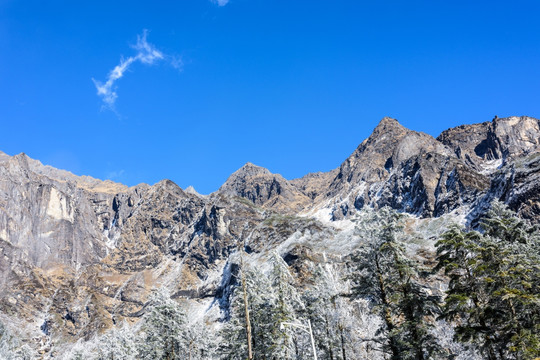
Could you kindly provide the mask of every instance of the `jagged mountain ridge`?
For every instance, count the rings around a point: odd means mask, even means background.
[[[144,313],[146,297],[153,287],[168,283],[176,297],[199,299],[219,297],[227,285],[217,274],[232,253],[241,245],[253,253],[261,253],[282,243],[295,234],[322,234],[331,239],[337,231],[331,222],[346,218],[366,206],[377,208],[386,206],[421,217],[437,217],[456,210],[469,215],[470,222],[491,199],[501,199],[523,216],[538,222],[540,212],[539,155],[540,121],[529,117],[511,117],[480,124],[462,126],[445,131],[436,139],[426,134],[406,129],[394,119],[384,118],[369,137],[335,170],[325,173],[317,173],[291,180],[249,163],[231,175],[219,190],[204,197],[190,189],[185,191],[168,179],[151,186],[143,184],[132,187],[73,174],[47,166],[22,154],[11,157],[0,152],[0,312],[5,319],[14,319],[46,349],[51,337],[68,341],[90,336],[121,321],[135,321]]]
[[[540,120],[528,117],[495,118],[492,122],[461,126],[444,131],[439,137],[435,138],[427,134],[406,129],[394,119],[384,117],[370,136],[336,169],[326,173],[309,174],[301,178],[289,181],[262,168],[254,175],[245,168],[253,169],[256,165],[248,164],[232,175],[218,191],[246,198],[256,204],[280,211],[297,212],[300,204],[304,212],[323,207],[332,207],[332,219],[340,219],[365,206],[378,207],[389,206],[397,210],[426,217],[442,215],[464,205],[471,205],[489,192],[491,180],[499,169],[505,169],[517,159],[529,156],[540,150]],[[538,213],[526,211],[526,217],[534,219]],[[516,201],[509,205],[516,211],[521,211]],[[527,192],[534,193],[534,184],[527,184]],[[507,195],[500,193],[497,198],[504,199]]]

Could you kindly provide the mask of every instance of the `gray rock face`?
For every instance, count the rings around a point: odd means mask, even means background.
[[[389,206],[398,210],[421,216],[437,216],[450,211],[468,201],[489,186],[489,181],[473,169],[469,169],[463,162],[454,155],[452,149],[426,134],[406,129],[394,119],[384,118],[374,130],[371,136],[363,142],[356,150],[335,172],[336,174],[328,184],[327,191],[315,200],[321,205],[330,202],[336,203],[333,215],[333,219],[339,219],[365,206],[379,207]]]
[[[521,117],[495,118],[490,122],[485,122],[480,124],[464,125],[444,131],[437,139],[446,145],[452,148],[458,158],[466,161],[469,165],[476,166],[488,160],[492,160],[503,159],[501,160],[513,159],[539,150],[540,142],[540,120],[529,117],[523,116]]]
[[[471,206],[480,198],[495,191],[490,183],[494,180],[497,167],[515,162],[523,157],[540,151],[540,133],[539,120],[528,117],[511,117],[473,125],[466,125],[447,130],[436,139],[426,134],[411,131],[403,127],[395,119],[384,118],[369,137],[358,148],[337,170],[337,174],[329,184],[325,195],[315,198],[318,204],[334,203],[333,219],[339,219],[365,206],[376,207],[389,206],[398,210],[424,217],[439,216],[463,206]],[[537,180],[535,174],[525,175],[528,192],[534,191]],[[527,210],[534,213],[530,218],[537,217],[536,206],[530,205]]]
[[[394,119],[388,118],[383,118],[370,137],[363,141],[351,156],[339,167],[339,171],[329,186],[330,194],[340,192],[361,181],[371,183],[386,180],[392,170],[413,156],[428,152],[448,154],[449,150],[429,135],[409,130],[405,128]]]
[[[376,207],[389,206],[400,211],[425,217],[438,216],[449,212],[465,204],[470,204],[489,187],[489,178],[470,170],[461,162],[454,158],[441,155],[437,153],[425,153],[410,158],[399,167],[382,186],[382,190],[376,196],[372,195],[375,199]]]
[[[74,183],[48,177],[35,171],[36,166],[24,153],[4,160],[0,165],[0,241],[19,249],[21,258],[33,265],[45,268],[59,264],[90,264],[98,261],[106,255],[106,248],[103,241],[103,234],[98,225],[106,221],[106,214],[98,214],[92,210],[93,204],[112,201],[112,194],[103,193],[97,194],[86,188],[78,186]]]
[[[285,212],[289,211],[296,212],[301,210],[311,203],[311,199],[300,190],[279,174],[273,174],[267,169],[248,163],[231,175],[218,191],[219,194],[241,197],[247,199],[257,205]]]
[[[507,164],[493,174],[490,188],[483,197],[478,200],[478,207],[481,210],[489,204],[493,199],[497,199],[506,203],[511,209],[515,211],[523,217],[535,222],[540,222],[540,152],[536,152],[520,158]]]

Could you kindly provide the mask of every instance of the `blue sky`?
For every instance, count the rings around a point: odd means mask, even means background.
[[[167,177],[184,188],[191,185],[204,194],[216,190],[233,171],[249,161],[291,178],[336,168],[372,130],[383,116],[396,117],[404,126],[436,136],[444,129],[457,125],[491,120],[495,116],[526,115],[540,117],[540,34],[538,1],[313,1],[223,0],[218,4],[209,0],[142,1],[34,1],[0,0],[0,150],[12,155],[23,152],[42,162],[74,172],[133,185],[144,182],[152,184]],[[119,76],[99,96],[96,86],[104,86],[115,67],[127,64]]]

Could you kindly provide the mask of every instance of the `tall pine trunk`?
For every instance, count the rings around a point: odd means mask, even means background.
[[[388,299],[382,271],[380,267],[379,260],[376,256],[375,261],[379,289],[381,296],[381,301],[383,305],[384,313],[383,317],[388,331],[390,334],[395,328],[392,318],[390,308],[390,304]],[[400,360],[400,354],[398,345],[393,335],[389,335],[389,342],[390,350],[392,355],[390,360]]]
[[[244,307],[246,323],[247,346],[248,348],[248,360],[253,360],[252,342],[251,333],[251,325],[250,321],[248,305],[247,288],[245,279],[243,261],[243,257],[241,257],[242,275],[242,280],[241,278],[243,293]]]

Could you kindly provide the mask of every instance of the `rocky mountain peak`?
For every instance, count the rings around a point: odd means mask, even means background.
[[[527,116],[500,118],[496,117],[490,122],[459,126],[443,131],[436,139],[453,150],[457,157],[466,161],[468,165],[481,169],[499,160],[500,165],[508,159],[532,153],[540,150],[540,120]]]
[[[527,116],[515,117],[501,118],[495,118],[493,121],[492,130],[500,143],[499,148],[503,157],[513,156],[517,156],[530,153],[540,149],[540,120]]]
[[[401,125],[397,119],[389,117],[383,117],[380,121],[379,123],[374,130],[374,133],[381,131],[382,131],[386,132],[394,130],[401,131],[405,129],[407,129],[402,125]]]
[[[231,175],[218,191],[219,194],[242,197],[249,200],[257,205],[284,211],[297,210],[311,201],[304,193],[279,174],[273,174],[267,168],[260,167],[248,162],[242,167]]]
[[[335,193],[341,189],[348,188],[347,184],[357,184],[361,182],[373,182],[385,180],[393,168],[413,156],[422,153],[432,152],[447,155],[450,151],[428,134],[410,130],[401,125],[397,120],[385,116],[380,122],[369,137],[361,143],[352,155],[343,162],[337,175],[330,186],[332,192]]]
[[[263,167],[259,166],[256,165],[250,162],[245,163],[240,169],[233,173],[233,175],[246,177],[253,176],[257,176],[272,175],[272,173],[267,169]]]
[[[244,183],[253,181],[254,178],[272,178],[276,177],[276,175],[272,174],[268,169],[255,165],[252,163],[248,162],[229,176],[225,183],[221,186],[218,192],[229,192],[234,189],[238,190]],[[282,177],[279,174],[278,177]]]
[[[199,193],[199,191],[198,193],[194,187],[190,185],[185,189],[184,190],[185,193],[197,196],[204,196]]]
[[[29,167],[29,157],[23,152],[13,156],[11,159],[12,162],[17,164],[23,168],[26,169],[30,168]]]

